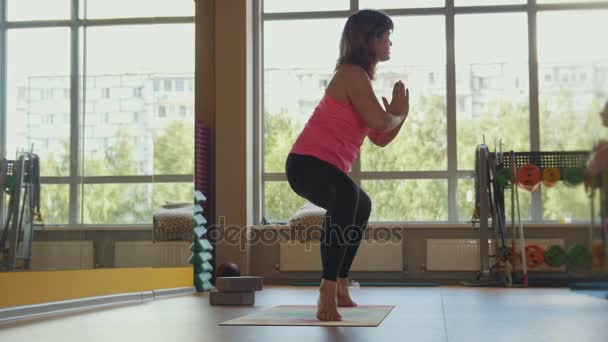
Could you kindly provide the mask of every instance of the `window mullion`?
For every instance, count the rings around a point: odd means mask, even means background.
[[[7,0],[0,0],[0,162],[6,158],[6,145],[7,143],[6,138],[7,134],[6,125],[6,114],[7,108],[6,104],[7,92],[7,69],[6,65],[7,61],[6,54],[7,48],[6,13],[6,4]],[[5,204],[4,206],[5,196],[2,190],[0,190],[0,222],[5,222]]]
[[[71,65],[70,76],[70,155],[70,178],[76,181],[79,177],[79,142],[80,138],[79,93],[79,68],[80,64],[79,57],[79,26],[78,22],[79,8],[79,0],[71,0],[71,29],[70,33],[71,37],[70,54]],[[70,191],[69,196],[69,224],[73,225],[78,223],[79,197],[79,182],[71,181],[69,187]]]
[[[530,151],[541,151],[540,143],[539,122],[539,93],[538,70],[537,37],[537,17],[536,0],[528,0],[528,25],[529,79],[529,104],[530,116],[529,120],[530,138]],[[531,195],[531,206],[532,220],[537,222],[543,219],[542,193],[540,187],[538,191],[534,191]]]
[[[457,124],[456,101],[456,88],[455,45],[455,23],[454,0],[446,0],[446,7],[446,67],[447,115],[447,136],[448,142],[447,147],[448,151],[448,222],[458,222],[457,194]]]

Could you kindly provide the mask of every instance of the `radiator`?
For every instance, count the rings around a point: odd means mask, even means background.
[[[426,269],[429,271],[480,271],[480,260],[479,239],[427,239]],[[563,239],[526,239],[526,245],[537,245],[546,250],[548,248],[553,245],[559,245],[564,247],[565,243]],[[565,270],[565,266],[559,267],[554,267],[543,265],[529,270],[532,271],[560,271]],[[493,244],[490,241],[489,248],[490,255],[494,254]],[[516,240],[516,250],[519,251],[519,241]],[[515,265],[516,269],[520,269],[521,265]],[[493,264],[493,258],[490,258],[490,264]],[[510,246],[510,240],[507,240],[508,246]]]
[[[353,271],[401,271],[404,269],[403,260],[403,240],[363,240],[359,248],[351,269]],[[303,242],[295,240],[285,240],[280,243],[280,258],[279,267],[280,271],[318,271],[322,270],[320,254],[320,245],[319,241],[313,241]]]
[[[117,241],[114,246],[114,267],[167,267],[188,266],[188,259],[192,253],[189,249],[190,243],[186,241],[167,241],[153,243],[152,241]]]
[[[87,240],[82,241],[33,241],[32,244],[30,266],[30,270],[58,270],[85,269],[94,268],[94,248],[93,241]]]
[[[479,243],[477,239],[427,239],[426,268],[429,271],[478,271],[480,268],[480,258]]]

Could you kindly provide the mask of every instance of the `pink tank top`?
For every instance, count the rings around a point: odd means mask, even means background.
[[[344,172],[348,173],[356,157],[365,138],[370,130],[361,116],[352,105],[339,102],[333,98],[326,92],[291,149],[290,153],[313,156],[325,161],[337,167]]]

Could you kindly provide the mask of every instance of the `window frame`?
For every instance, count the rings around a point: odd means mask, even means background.
[[[608,1],[602,4],[598,2],[538,4],[536,0],[529,0],[524,4],[465,6],[455,6],[454,0],[445,0],[443,7],[421,8],[381,9],[391,17],[441,15],[445,18],[446,40],[446,100],[448,165],[446,171],[380,171],[370,172],[361,170],[361,162],[359,156],[353,163],[350,176],[359,186],[362,180],[377,180],[448,179],[448,221],[433,221],[428,223],[452,225],[462,223],[458,218],[458,180],[474,177],[474,170],[457,170],[457,113],[455,47],[455,16],[464,14],[525,13],[527,18],[528,36],[529,114],[530,151],[540,150],[539,95],[537,40],[537,13],[548,11],[608,9]],[[254,197],[254,223],[266,223],[264,203],[265,196],[264,190],[266,182],[287,182],[286,174],[279,172],[265,172],[264,167],[264,143],[263,139],[264,107],[264,35],[263,28],[265,22],[310,19],[325,19],[334,18],[346,20],[349,16],[359,10],[359,0],[350,0],[350,9],[342,11],[325,11],[265,13],[263,7],[263,0],[255,0],[253,25],[254,67],[254,152]],[[546,222],[543,218],[541,191],[536,191],[531,194],[531,221],[535,223]],[[407,222],[387,222],[391,223],[409,223]],[[410,222],[415,225],[421,222]]]
[[[79,150],[79,142],[82,135],[82,130],[80,116],[83,110],[81,102],[82,96],[79,77],[86,77],[86,70],[79,74],[83,64],[79,54],[83,45],[81,41],[86,34],[83,29],[88,27],[138,25],[187,24],[195,25],[195,16],[163,17],[144,17],[101,19],[90,19],[80,18],[81,10],[85,0],[64,0],[70,2],[71,10],[69,19],[63,20],[41,20],[7,21],[7,12],[8,0],[0,0],[0,138],[0,160],[7,158],[6,152],[7,108],[7,59],[6,55],[7,47],[7,31],[18,29],[45,28],[63,27],[70,28],[70,157],[69,176],[59,177],[41,177],[41,184],[56,184],[69,185],[69,215],[67,224],[46,224],[47,228],[73,228],[78,229],[119,228],[123,227],[149,229],[152,223],[144,224],[83,224],[82,219],[82,195],[84,185],[97,184],[124,184],[193,183],[195,174],[154,175],[104,176],[84,176],[80,175],[82,156]],[[3,223],[6,217],[5,196],[0,195],[0,219]]]

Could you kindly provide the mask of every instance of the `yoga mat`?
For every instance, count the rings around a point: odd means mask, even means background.
[[[570,283],[569,285],[570,289],[575,290],[604,290],[608,291],[608,282],[601,282],[597,281],[599,282],[588,282]]]
[[[607,291],[593,290],[577,290],[572,292],[579,294],[590,296],[602,299],[608,299],[608,293]]]
[[[316,311],[317,307],[314,305],[283,305],[260,311],[241,317],[218,324],[224,326],[325,326],[341,326],[364,327],[377,327],[391,311],[395,307],[390,305],[362,305],[350,308],[338,308],[338,311],[342,317],[342,321],[321,321],[316,318]]]
[[[396,283],[386,282],[363,282],[359,283],[360,287],[369,286],[387,286],[400,287],[398,286],[407,287],[425,287],[438,286],[441,284],[432,282],[411,283],[395,282]],[[292,284],[294,286],[319,286],[321,282],[301,282]]]

